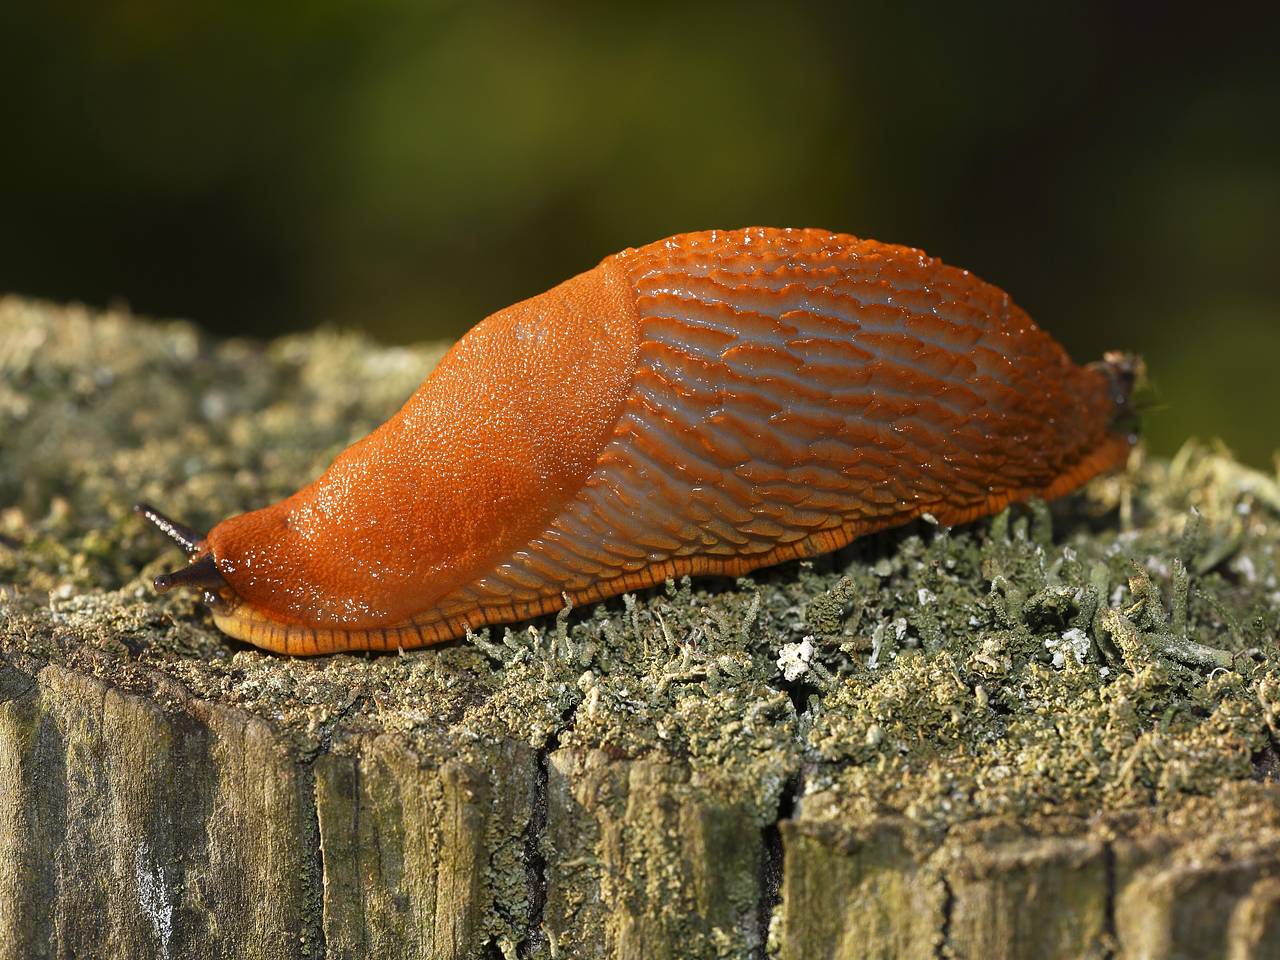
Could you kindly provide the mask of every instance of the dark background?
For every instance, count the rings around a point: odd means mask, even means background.
[[[1170,453],[1188,434],[1223,438],[1251,463],[1270,465],[1280,411],[1280,5],[1205,5],[1187,19],[1168,6],[1097,3],[1045,10],[1025,2],[909,9],[899,4],[798,6],[777,3],[499,6],[479,3],[361,2],[170,4],[134,2],[0,4],[0,289],[100,305],[123,300],[139,313],[191,317],[211,331],[262,336],[324,324],[360,328],[391,342],[457,336],[487,313],[542,290],[618,249],[689,229],[751,225],[818,226],[921,247],[1004,287],[1081,361],[1116,346],[1145,354],[1160,398],[1146,429],[1156,450]]]

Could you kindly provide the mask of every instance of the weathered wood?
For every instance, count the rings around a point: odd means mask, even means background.
[[[474,946],[506,932],[486,929],[486,914],[495,908],[523,918],[529,907],[526,889],[495,885],[489,864],[502,862],[512,870],[522,863],[525,826],[530,820],[536,755],[524,744],[505,743],[466,763],[453,759],[428,766],[398,739],[385,734],[347,745],[354,756],[321,755],[315,762],[316,802],[323,867],[323,924],[328,955],[335,957],[464,957],[474,954]]]
[[[1280,875],[1280,840],[1271,824],[1264,824],[1251,833],[1233,829],[1213,831],[1196,842],[1183,842],[1178,834],[1120,838],[1114,843],[1116,880],[1115,896],[1116,930],[1121,956],[1135,960],[1196,960],[1207,957],[1220,957],[1224,960],[1262,960],[1280,955],[1280,902],[1277,898]],[[1280,797],[1276,797],[1272,812],[1280,808]]]
[[[311,895],[316,845],[309,779],[283,748],[268,724],[241,711],[178,699],[179,709],[121,691],[90,676],[49,665],[18,695],[0,707],[0,946],[5,958],[97,956],[125,957],[227,955],[246,944],[261,958],[294,958],[315,955],[319,906]]]
[[[806,797],[796,817],[783,827],[787,853],[783,905],[776,937],[783,957],[930,957],[943,950],[952,958],[1082,958],[1108,955],[1109,887],[1105,844],[1082,829],[1078,836],[1023,837],[1014,825],[1004,822],[971,825],[953,832],[944,843],[936,844],[906,820],[878,817],[859,829],[820,813],[828,797]]]
[[[1280,955],[1280,789],[1271,786],[1240,805],[1240,820],[1223,822],[1194,819],[1174,831],[1143,818],[1098,819],[1038,835],[1017,824],[999,821],[961,826],[936,844],[901,819],[879,818],[858,829],[823,812],[813,815],[802,810],[782,827],[787,849],[786,884],[774,937],[781,957],[947,957],[951,958],[1090,957],[1256,960]],[[825,797],[815,796],[805,802],[821,811]]]
[[[941,874],[910,848],[916,828],[900,818],[882,818],[859,828],[807,814],[804,807],[820,806],[820,798],[805,802],[796,817],[781,824],[785,856],[784,883],[773,937],[783,960],[827,957],[833,960],[883,960],[935,956],[946,938],[949,895]]]
[[[597,750],[582,752],[561,749],[550,756],[546,846],[548,891],[544,924],[549,940],[567,956],[662,960],[693,956],[749,956],[760,948],[759,907],[764,838],[748,804],[737,798],[698,788],[682,765],[652,760],[617,761]]]
[[[947,930],[949,952],[953,957],[992,960],[1021,957],[1101,959],[1110,953],[1107,859],[1105,845],[1099,839],[1086,835],[1061,837],[1017,836],[1007,823],[978,825],[954,831],[942,855],[951,901]]]
[[[191,328],[53,308],[0,298],[0,960],[34,957],[758,958],[1175,957],[1256,960],[1280,954],[1280,799],[1273,748],[1280,708],[1280,484],[1197,447],[1170,463],[1147,463],[1058,508],[1020,511],[966,531],[906,530],[735,583],[686,583],[411,655],[294,660],[264,655],[222,639],[189,597],[152,595],[146,578],[174,561],[127,512],[133,499],[153,498],[198,526],[288,493],[409,393],[439,349],[384,350],[355,339],[320,334],[263,346],[207,341]]]
[[[10,696],[0,712],[0,957],[105,955],[115,957],[234,955],[289,958],[315,956],[323,942],[330,957],[467,957],[489,938],[483,919],[493,907],[527,911],[525,890],[498,889],[490,862],[520,863],[534,777],[532,750],[515,742],[493,749],[486,762],[449,760],[428,767],[403,743],[385,735],[347,744],[354,756],[321,755],[314,763],[300,762],[267,723],[236,710],[192,701],[176,691],[163,708],[153,700],[122,692],[94,678],[50,666],[33,683],[10,669],[4,675]]]

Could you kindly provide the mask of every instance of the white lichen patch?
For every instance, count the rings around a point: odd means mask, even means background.
[[[813,636],[806,636],[800,642],[784,644],[781,648],[777,662],[778,668],[787,682],[793,682],[808,671],[814,654]]]
[[[141,912],[150,922],[160,949],[160,956],[169,957],[173,928],[173,907],[161,866],[153,862],[147,847],[144,842],[137,849],[135,855],[135,880]]]
[[[1065,665],[1067,656],[1071,656],[1078,665],[1083,665],[1090,649],[1090,641],[1088,635],[1082,630],[1078,628],[1073,628],[1064,632],[1058,637],[1047,638],[1044,642],[1045,648],[1051,652],[1054,667],[1060,669]]]

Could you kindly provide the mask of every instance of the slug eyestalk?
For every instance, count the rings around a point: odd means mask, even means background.
[[[192,587],[202,591],[202,601],[211,607],[221,607],[226,605],[225,593],[231,592],[229,586],[217,566],[214,556],[208,549],[206,536],[167,516],[145,502],[134,505],[134,512],[142,516],[187,553],[190,559],[188,566],[154,577],[153,584],[158,593],[164,593],[176,587]]]
[[[167,537],[179,546],[190,556],[199,554],[206,539],[205,535],[198,533],[189,527],[163,514],[149,504],[140,502],[134,505],[133,511],[148,520]]]

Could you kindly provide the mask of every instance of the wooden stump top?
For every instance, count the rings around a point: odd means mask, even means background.
[[[329,332],[264,343],[210,340],[187,326],[7,299],[0,300],[0,956],[472,957],[1271,956],[1280,944],[1280,804],[1273,739],[1280,700],[1280,490],[1274,476],[1245,468],[1220,451],[1190,445],[1172,461],[1136,459],[1130,470],[1053,506],[1033,505],[950,532],[923,523],[737,581],[696,579],[406,655],[281,659],[222,638],[192,597],[153,594],[148,579],[178,560],[129,511],[146,499],[199,528],[290,493],[396,408],[428,371],[442,347],[389,348]]]

